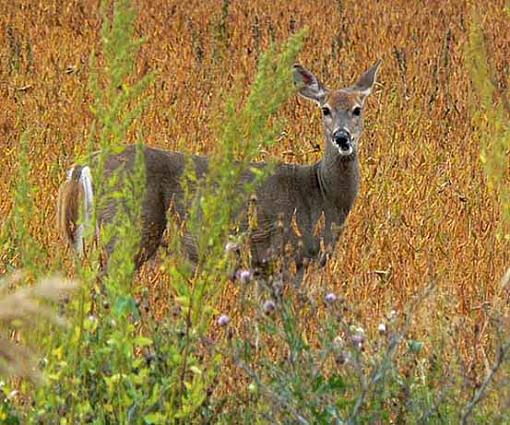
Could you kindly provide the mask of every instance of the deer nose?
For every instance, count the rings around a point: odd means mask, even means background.
[[[336,144],[342,148],[347,148],[351,141],[351,136],[349,132],[347,130],[343,129],[339,129],[334,132],[333,137],[334,140]]]

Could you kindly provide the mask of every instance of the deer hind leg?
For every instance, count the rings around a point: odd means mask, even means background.
[[[161,244],[165,228],[165,225],[160,222],[154,223],[144,224],[144,229],[142,232],[142,238],[140,246],[140,249],[135,258],[135,266],[137,270],[147,261],[154,256]]]

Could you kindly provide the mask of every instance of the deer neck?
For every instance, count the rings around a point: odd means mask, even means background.
[[[350,210],[358,192],[359,186],[359,163],[356,151],[348,157],[341,156],[336,149],[336,148],[327,142],[325,155],[317,165],[316,169],[317,179],[322,196],[325,202],[329,205],[342,212],[346,213]]]

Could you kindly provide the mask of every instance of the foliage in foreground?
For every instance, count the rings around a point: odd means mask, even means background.
[[[168,258],[163,267],[172,285],[168,302],[176,311],[159,320],[140,312],[143,302],[130,289],[134,273],[132,259],[137,240],[131,229],[137,225],[140,195],[143,185],[143,166],[136,167],[137,173],[117,190],[119,175],[105,185],[99,196],[109,193],[125,198],[131,214],[121,212],[114,226],[104,231],[103,241],[116,236],[127,242],[117,248],[104,287],[97,284],[98,253],[77,269],[86,289],[65,308],[72,321],[69,329],[49,335],[41,345],[47,354],[43,368],[47,380],[32,395],[35,407],[25,409],[12,398],[5,399],[1,407],[11,421],[39,423],[188,423],[192,422],[249,423],[367,423],[395,421],[403,423],[445,423],[458,422],[495,423],[508,421],[508,412],[494,386],[495,379],[506,372],[509,347],[505,307],[495,301],[488,312],[494,331],[494,356],[487,359],[487,372],[481,381],[471,386],[461,365],[449,356],[442,345],[412,339],[410,330],[414,316],[434,292],[432,284],[402,312],[388,312],[377,329],[363,329],[355,318],[355,308],[336,294],[322,291],[318,294],[295,293],[289,287],[283,299],[274,299],[272,289],[257,284],[249,270],[240,271],[237,280],[241,317],[230,317],[215,310],[216,301],[227,280],[230,264],[223,245],[234,224],[234,210],[244,199],[232,199],[239,178],[259,148],[275,138],[267,122],[290,93],[290,66],[301,42],[302,34],[290,42],[279,55],[273,50],[263,58],[251,94],[242,109],[235,101],[227,105],[224,124],[218,130],[219,145],[210,176],[199,189],[200,197],[187,192],[193,205],[188,226],[204,253],[195,270],[178,258]],[[106,69],[104,88],[98,76],[93,86],[97,101],[95,140],[105,153],[116,149],[141,109],[131,106],[143,92],[147,79],[130,89],[128,82],[138,42],[132,42],[135,13],[127,1],[118,1],[111,21],[105,20],[103,37],[111,45],[105,49]],[[483,116],[478,122],[487,138],[481,141],[489,180],[501,199],[503,211],[508,212],[507,182],[504,170],[508,145],[508,122],[500,106],[492,108],[495,89],[490,82],[490,70],[478,66],[487,61],[479,25],[473,25],[468,60],[472,61],[473,81],[483,97]],[[20,159],[19,195],[12,219],[19,230],[30,217],[27,162]],[[38,270],[40,260],[25,231],[8,245],[24,267]],[[245,390],[232,399],[228,391],[217,392],[233,372],[236,380],[245,381]],[[248,140],[244,152],[238,152],[237,140]],[[309,322],[314,322],[315,335],[306,335]],[[507,290],[509,275],[502,280],[501,293]],[[319,313],[318,303],[326,303],[325,313]],[[225,203],[233,200],[232,209],[224,209]]]

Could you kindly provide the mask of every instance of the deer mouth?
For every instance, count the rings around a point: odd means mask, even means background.
[[[344,156],[348,156],[352,154],[353,152],[353,147],[350,141],[341,141],[335,140],[334,143],[338,150],[340,155]]]

